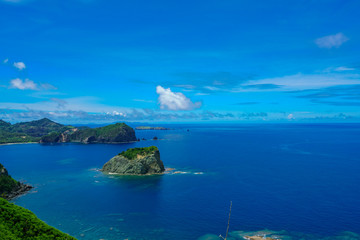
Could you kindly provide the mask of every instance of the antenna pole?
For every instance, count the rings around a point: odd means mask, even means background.
[[[227,239],[229,228],[230,220],[232,205],[232,201],[230,201],[230,208],[228,222],[226,233],[226,235],[224,239],[225,240]]]

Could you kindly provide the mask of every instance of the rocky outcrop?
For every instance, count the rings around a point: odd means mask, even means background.
[[[163,162],[160,159],[160,155],[159,151],[157,147],[152,146],[147,148],[133,148],[119,154],[111,159],[103,166],[102,170],[104,173],[126,175],[133,175],[160,174],[164,172],[165,170]]]
[[[9,200],[10,199],[14,198],[32,189],[32,186],[19,182],[13,179],[8,173],[8,172],[5,167],[1,164],[0,165],[0,197],[2,197]]]

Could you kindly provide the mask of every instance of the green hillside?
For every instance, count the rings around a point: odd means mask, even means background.
[[[34,142],[38,142],[42,136],[46,135],[52,132],[61,132],[74,128],[71,126],[66,126],[52,121],[46,118],[38,120],[29,122],[25,122],[14,124],[13,125],[2,120],[0,120],[0,144],[5,143],[17,143]]]
[[[76,240],[69,235],[62,232],[48,225],[44,222],[37,218],[35,214],[30,211],[26,209],[8,202],[7,200],[0,198],[0,239],[5,240],[51,240],[55,239],[62,240]]]

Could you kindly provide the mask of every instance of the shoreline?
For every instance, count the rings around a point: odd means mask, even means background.
[[[80,141],[74,141],[72,142],[51,142],[47,143],[33,142],[28,142],[10,143],[0,143],[0,146],[12,145],[25,144],[57,144],[70,143],[74,143],[78,144],[78,143],[87,145],[90,144],[119,144],[134,143],[139,141],[120,142],[100,142],[84,143]]]
[[[24,183],[20,183],[20,187],[16,190],[6,195],[5,199],[9,201],[14,200],[16,198],[26,194],[29,193],[30,190],[34,188],[33,186]]]
[[[39,144],[39,142],[20,142],[18,143],[0,143],[0,146],[12,145],[25,144]]]

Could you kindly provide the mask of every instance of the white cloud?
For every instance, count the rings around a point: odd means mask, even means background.
[[[8,63],[9,59],[6,59],[4,60],[3,61],[4,64]]]
[[[200,108],[202,104],[201,102],[196,102],[194,103],[182,93],[178,92],[172,92],[170,88],[165,89],[160,85],[156,87],[156,93],[159,94],[158,100],[160,104],[160,108],[163,109],[172,110],[176,111],[177,110],[190,110],[198,108]]]
[[[351,68],[343,66],[335,68],[335,71],[350,71],[357,70],[355,68]]]
[[[245,85],[244,83],[241,87],[245,87],[249,85],[253,85],[270,84],[282,86],[281,87],[273,89],[266,89],[262,90],[256,89],[244,89],[240,88],[233,91],[236,92],[261,91],[291,91],[311,89],[319,89],[327,87],[346,85],[356,85],[360,84],[360,75],[358,74],[343,73],[311,74],[304,74],[298,73],[298,74],[280,77],[271,78],[248,81]]]
[[[295,119],[294,115],[293,114],[289,114],[287,117],[287,119],[291,120]]]
[[[44,90],[57,90],[57,88],[56,87],[52,85],[47,83],[42,83],[44,84],[40,84],[40,88]]]
[[[127,115],[127,114],[123,112],[113,111],[111,112],[106,112],[107,115],[115,116],[119,116],[126,117]]]
[[[28,89],[33,90],[37,90],[37,84],[32,81],[33,80],[25,79],[25,81],[24,81],[18,78],[17,78],[10,81],[10,88],[14,88],[22,90],[26,90]]]
[[[22,70],[26,68],[25,64],[22,62],[14,62],[13,66],[20,70]]]
[[[320,48],[328,48],[339,47],[344,43],[349,40],[343,33],[336,33],[338,34],[326,36],[316,39],[315,42]]]
[[[133,99],[133,101],[138,102],[152,103],[155,101],[143,99]]]
[[[57,88],[50,84],[46,83],[44,83],[38,84],[31,80],[27,79],[23,80],[19,78],[17,78],[10,81],[10,87],[8,88],[13,88],[23,90],[56,90]]]

